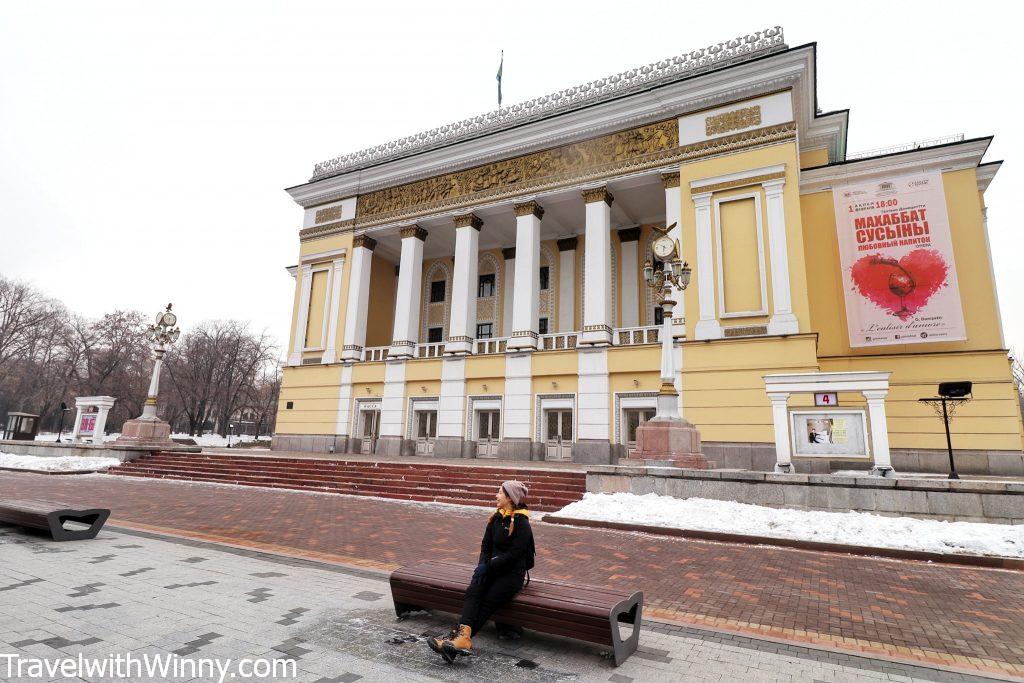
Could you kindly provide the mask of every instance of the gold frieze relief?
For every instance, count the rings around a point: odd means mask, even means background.
[[[420,207],[428,207],[500,189],[511,190],[568,174],[576,174],[678,148],[678,127],[673,119],[502,161],[361,195],[357,201],[357,223],[361,225],[395,212],[408,212]]]
[[[706,136],[711,136],[760,125],[762,121],[761,105],[755,105],[730,111],[715,115],[705,117]]]

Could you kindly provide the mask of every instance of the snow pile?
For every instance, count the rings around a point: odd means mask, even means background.
[[[201,436],[193,436],[183,433],[176,433],[170,438],[177,439],[191,439],[195,441],[196,445],[203,447],[227,447],[229,439],[218,434],[205,434]],[[237,445],[242,442],[263,441],[270,442],[271,436],[262,436],[257,439],[251,436],[240,435],[231,435],[230,442],[232,446]]]
[[[0,452],[0,467],[14,469],[57,471],[85,471],[100,470],[119,465],[120,461],[116,458],[100,457],[87,457],[69,456],[49,457],[22,455]]]
[[[732,502],[698,498],[682,499],[654,494],[639,495],[628,493],[586,493],[582,501],[570,504],[555,514],[564,517],[654,526],[874,547],[903,549],[948,554],[993,555],[1007,557],[1024,557],[1024,525],[1010,525],[932,520],[903,517],[890,517],[858,512],[833,512],[781,509]]]

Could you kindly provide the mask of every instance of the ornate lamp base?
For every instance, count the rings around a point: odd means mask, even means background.
[[[123,425],[121,435],[114,443],[115,445],[128,446],[156,450],[179,447],[170,437],[171,428],[168,423],[155,417],[143,416],[127,421]]]
[[[711,469],[716,465],[701,453],[701,442],[699,432],[691,423],[681,418],[670,418],[656,417],[637,428],[637,446],[630,456],[628,464],[641,464],[649,466],[667,466],[697,469]]]

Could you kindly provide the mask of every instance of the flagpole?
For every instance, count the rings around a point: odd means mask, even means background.
[[[500,111],[502,100],[502,89],[501,89],[503,73],[503,49],[501,52],[501,57],[498,71],[496,76],[497,84],[498,107]]]

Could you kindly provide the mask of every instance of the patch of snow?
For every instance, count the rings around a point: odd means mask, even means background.
[[[104,469],[119,465],[120,461],[116,458],[67,456],[51,457],[22,455],[0,452],[0,467],[15,469],[55,471],[84,471]]]
[[[1011,525],[919,519],[906,517],[891,517],[859,512],[832,512],[773,508],[733,502],[696,498],[682,499],[654,494],[639,495],[628,493],[586,493],[581,501],[570,504],[555,514],[566,517],[644,525],[863,546],[912,550],[948,554],[990,555],[1019,558],[1024,557],[1024,525]]]

